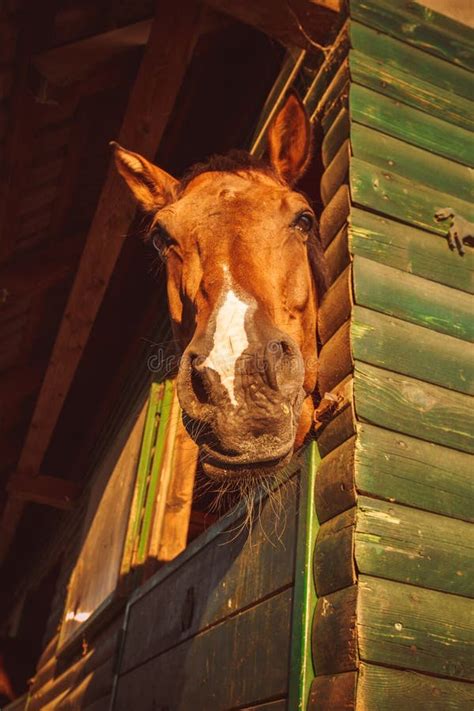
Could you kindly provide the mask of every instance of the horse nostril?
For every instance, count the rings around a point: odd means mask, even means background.
[[[267,344],[265,355],[267,377],[268,383],[272,389],[279,391],[280,385],[278,375],[281,377],[288,377],[291,373],[291,368],[292,360],[295,354],[294,345],[283,339],[278,341],[277,340],[271,341]]]
[[[191,375],[191,385],[195,396],[201,404],[205,404],[209,403],[209,398],[204,379],[202,367],[202,358],[199,356],[193,356],[190,361]]]

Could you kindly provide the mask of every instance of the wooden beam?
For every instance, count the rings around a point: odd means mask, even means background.
[[[125,76],[134,71],[149,38],[153,20],[146,20],[128,26],[43,52],[33,57],[30,69],[29,83],[37,100],[43,103],[55,102],[68,95],[71,88],[79,95],[94,93],[105,87],[109,88],[114,82],[123,82]]]
[[[75,483],[61,478],[42,475],[40,476],[28,476],[16,475],[8,482],[7,489],[11,497],[17,500],[39,503],[57,508],[66,510],[71,508],[81,492],[81,487]]]
[[[110,166],[59,330],[18,465],[18,471],[23,475],[33,476],[37,475],[77,369],[135,211],[135,206],[127,188],[114,168]],[[149,40],[129,102],[118,139],[123,145],[152,159],[160,142],[180,88],[199,30],[200,5],[193,0],[177,3],[169,1],[158,4]],[[22,509],[22,502],[9,500],[0,527],[0,561],[4,558],[14,534]]]
[[[330,44],[337,17],[343,5],[343,0],[257,0],[207,0],[208,4],[214,8],[254,27],[277,39],[285,45],[291,45],[306,49],[315,49],[313,42],[325,46]]]

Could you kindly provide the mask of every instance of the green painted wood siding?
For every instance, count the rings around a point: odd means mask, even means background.
[[[473,560],[474,346],[474,253],[468,246],[464,257],[448,248],[448,223],[435,221],[435,211],[446,206],[474,223],[474,74],[474,31],[413,2],[381,0],[348,0],[348,22],[341,32],[327,79],[323,65],[315,96],[305,99],[323,130],[322,155],[323,166],[321,234],[333,283],[321,308],[321,380],[339,404],[331,421],[320,428],[322,460],[316,476],[315,500],[320,526],[315,548],[314,567],[318,602],[313,625],[313,656],[316,674],[307,706],[312,711],[353,710],[376,711],[405,704],[420,711],[433,701],[433,708],[462,710],[474,707],[473,687],[466,683],[471,677],[473,594],[469,576]]]

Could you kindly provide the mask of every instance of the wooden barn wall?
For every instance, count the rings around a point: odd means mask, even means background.
[[[276,500],[263,502],[258,521],[251,530],[242,525],[241,512],[223,519],[190,545],[185,552],[147,582],[132,598],[127,607],[113,706],[115,710],[138,708],[202,709],[267,708],[265,704],[270,699],[269,711],[279,711],[286,708],[289,685],[292,619],[293,614],[299,496],[295,476],[277,492]]]
[[[414,3],[395,4],[384,0],[349,0],[347,21],[332,56],[328,57],[307,101],[324,130],[321,233],[333,282],[320,311],[321,391],[332,393],[337,404],[331,419],[319,425],[319,447],[322,459],[316,478],[315,498],[320,527],[315,547],[314,571],[318,600],[313,623],[313,657],[316,675],[308,702],[311,711],[400,708],[467,711],[473,707],[471,629],[474,610],[468,569],[474,547],[472,469],[473,438],[473,252],[468,246],[463,256],[447,247],[448,224],[434,220],[437,209],[448,207],[473,222],[473,31]]]

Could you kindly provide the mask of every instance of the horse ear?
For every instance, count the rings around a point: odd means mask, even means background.
[[[138,154],[125,149],[115,142],[110,142],[114,149],[114,155],[116,167],[142,208],[146,211],[156,211],[175,199],[178,181],[165,171],[159,168]]]
[[[291,91],[269,127],[268,138],[270,161],[280,178],[292,185],[302,176],[308,165],[311,155],[311,149],[312,133],[310,121],[303,105],[297,94]]]

